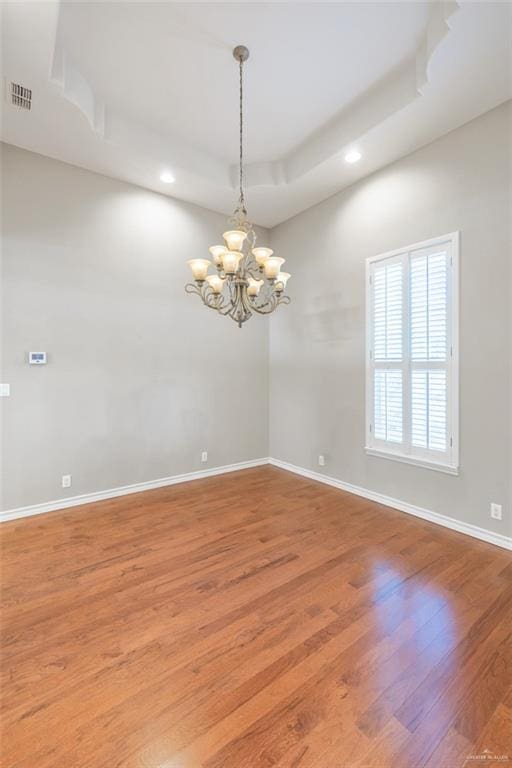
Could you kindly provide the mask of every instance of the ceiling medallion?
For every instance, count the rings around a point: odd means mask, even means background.
[[[289,304],[290,298],[284,293],[290,274],[280,270],[285,259],[274,256],[272,249],[262,246],[256,247],[256,236],[252,224],[248,221],[243,188],[243,63],[249,58],[249,50],[244,46],[237,46],[233,51],[233,56],[239,63],[240,130],[239,161],[239,199],[233,215],[228,221],[230,228],[222,235],[226,245],[214,245],[209,248],[217,274],[207,274],[212,263],[209,259],[198,258],[188,260],[194,280],[185,286],[186,292],[198,294],[205,305],[222,315],[229,316],[241,327],[255,312],[262,315],[270,314],[281,304]]]

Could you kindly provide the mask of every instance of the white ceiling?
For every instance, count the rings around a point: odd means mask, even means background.
[[[250,216],[259,224],[271,227],[393,160],[404,155],[512,97],[511,4],[462,2],[338,3],[226,3],[52,2],[3,4],[3,74],[8,83],[12,80],[33,89],[33,108],[29,113],[3,102],[1,139],[25,148],[227,213],[234,207],[238,133],[238,69],[230,51],[238,43],[247,45],[252,53],[245,69],[247,196]],[[362,152],[362,161],[351,166],[343,162],[346,151],[354,146]],[[175,184],[165,186],[158,177],[165,168],[173,172]]]

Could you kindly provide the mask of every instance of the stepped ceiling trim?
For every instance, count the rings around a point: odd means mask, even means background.
[[[83,75],[71,64],[64,48],[60,43],[56,41],[51,72],[49,80],[61,89],[63,97],[80,110],[86,118],[92,130],[100,136],[105,137],[105,116],[106,108],[104,103],[96,97],[93,89]]]
[[[304,175],[323,162],[346,149],[368,131],[410,103],[422,94],[429,81],[428,70],[430,61],[437,47],[449,32],[448,20],[459,8],[458,2],[441,2],[434,6],[422,41],[414,58],[406,61],[393,73],[376,84],[346,109],[341,112],[331,121],[305,140],[294,152],[268,168],[268,164],[251,164],[246,167],[247,186],[270,185],[290,182]],[[231,166],[231,179],[236,178],[236,166]]]
[[[422,95],[429,82],[429,64],[437,48],[450,30],[448,20],[459,8],[459,3],[452,0],[433,4],[423,37],[414,57],[405,61],[392,73],[373,85],[355,101],[306,139],[294,150],[280,160],[247,164],[245,170],[247,188],[282,186],[299,179],[330,158],[342,152],[366,133]],[[213,183],[221,181],[235,189],[238,172],[238,165],[227,165],[210,154],[199,151],[176,137],[169,137],[128,121],[97,97],[92,86],[74,65],[60,38],[58,28],[56,38],[50,80],[62,90],[62,96],[81,111],[96,134],[123,147],[137,149],[150,146],[153,153],[169,152],[169,143],[174,147],[173,154],[180,159],[172,163],[175,167],[179,165],[189,172]]]
[[[163,3],[126,0],[124,4],[18,0],[4,5],[1,32],[4,78],[32,90],[31,110],[20,110],[5,98],[0,138],[7,143],[228,215],[236,197],[237,104],[232,108],[237,76],[231,55],[232,46],[242,40],[252,51],[247,73],[246,182],[250,219],[262,226],[273,227],[512,98],[511,4],[469,1],[374,3]],[[361,151],[360,163],[348,164],[343,159],[352,148]],[[160,178],[164,171],[171,171],[176,183],[166,185]]]

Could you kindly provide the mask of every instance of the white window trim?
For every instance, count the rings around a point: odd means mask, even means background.
[[[460,232],[456,231],[445,235],[420,242],[366,259],[366,273],[365,277],[366,289],[366,365],[365,378],[366,400],[366,434],[365,451],[367,455],[401,462],[454,475],[459,474],[459,272]],[[373,386],[371,380],[373,371],[372,354],[372,334],[371,301],[372,296],[371,279],[372,264],[382,260],[405,255],[414,250],[450,243],[451,292],[448,312],[451,329],[451,351],[449,372],[450,388],[450,405],[451,443],[448,462],[436,462],[429,457],[421,458],[400,451],[400,445],[395,452],[389,445],[381,447],[375,445],[371,429],[373,414]],[[408,293],[404,290],[404,301],[408,301]]]

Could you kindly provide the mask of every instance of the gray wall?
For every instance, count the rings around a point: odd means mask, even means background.
[[[509,102],[303,213],[272,230],[271,246],[286,258],[291,276],[288,289],[294,300],[288,309],[270,318],[270,455],[300,466],[507,535],[511,535],[511,277],[511,111]],[[460,475],[456,477],[364,454],[365,436],[365,387],[364,272],[365,258],[456,230],[461,231],[460,281]],[[503,522],[490,519],[489,502],[503,503]],[[318,469],[318,453],[327,455],[326,469]]]
[[[206,246],[218,242],[227,225],[224,216],[46,158],[3,145],[3,380],[11,383],[11,396],[0,401],[3,413],[3,510],[230,463],[268,456],[267,318],[254,318],[241,331],[231,320],[219,317],[202,306],[198,298],[183,293],[190,274],[185,259],[208,254]],[[29,350],[46,350],[50,361],[43,367],[29,366],[25,360]],[[73,474],[72,488],[61,489],[61,475]],[[200,464],[201,450],[208,450],[208,464]]]
[[[182,290],[188,276],[187,258],[205,253],[206,246],[218,240],[226,221],[217,214],[8,146],[3,146],[3,380],[11,383],[11,397],[0,400],[3,416],[3,510],[269,455],[316,471],[318,453],[326,454],[326,475],[511,536],[512,317],[511,306],[511,104],[489,113],[272,230],[271,245],[285,258],[293,276],[288,286],[294,302],[270,318],[270,350],[267,344],[268,322],[255,317],[240,331],[231,321],[215,316]],[[364,265],[366,257],[455,230],[461,230],[460,473],[457,477],[364,455]],[[48,351],[49,365],[38,368],[25,363],[30,349]],[[490,500],[504,504],[502,523],[489,517]],[[72,489],[61,489],[61,475],[73,474]],[[201,450],[209,450],[209,464],[200,464]]]

